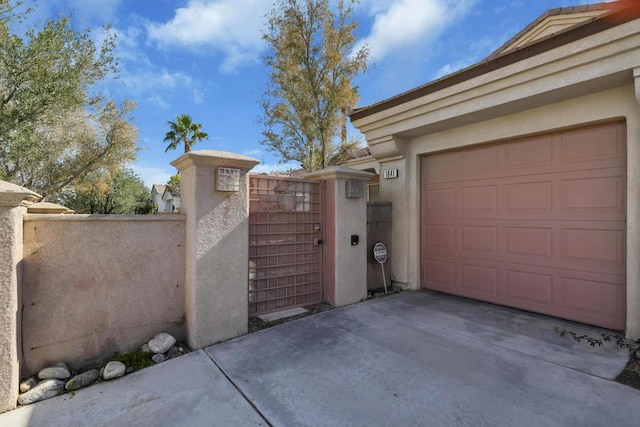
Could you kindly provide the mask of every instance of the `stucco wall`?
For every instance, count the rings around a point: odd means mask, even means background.
[[[148,216],[26,215],[24,223],[24,259],[22,267],[22,344],[23,354],[22,375],[30,375],[48,364],[62,361],[74,368],[93,363],[116,352],[124,353],[135,349],[157,332],[167,331],[176,335],[180,341],[184,338],[185,219],[181,216],[171,217]]]

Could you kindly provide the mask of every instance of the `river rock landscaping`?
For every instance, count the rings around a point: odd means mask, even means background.
[[[137,351],[121,355],[117,355],[112,358],[101,368],[87,369],[74,372],[64,363],[58,363],[52,366],[41,369],[36,375],[21,382],[18,400],[18,405],[27,405],[57,396],[66,392],[74,393],[75,391],[100,381],[106,381],[115,379],[137,370],[178,357],[191,351],[185,344],[176,344],[176,339],[170,334],[163,332],[154,336]]]

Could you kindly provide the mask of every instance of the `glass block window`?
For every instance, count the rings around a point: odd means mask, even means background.
[[[240,190],[240,170],[231,168],[219,167],[218,170],[217,191],[223,191],[236,192]]]

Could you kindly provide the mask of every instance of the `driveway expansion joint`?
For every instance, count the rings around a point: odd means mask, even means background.
[[[264,421],[268,427],[273,427],[273,425],[258,408],[253,402],[231,378],[225,371],[206,350],[204,352],[211,361],[227,380],[237,391],[250,406],[260,417]]]

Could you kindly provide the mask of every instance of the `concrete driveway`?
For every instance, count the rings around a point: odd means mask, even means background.
[[[476,426],[637,426],[640,422],[640,391],[611,381],[624,366],[629,353],[613,347],[595,349],[557,336],[553,331],[554,324],[582,332],[578,325],[426,291],[403,293],[312,316],[211,347],[132,374],[121,379],[80,390],[75,396],[65,395],[1,415],[0,425],[24,426],[169,425],[379,426],[392,425]]]

